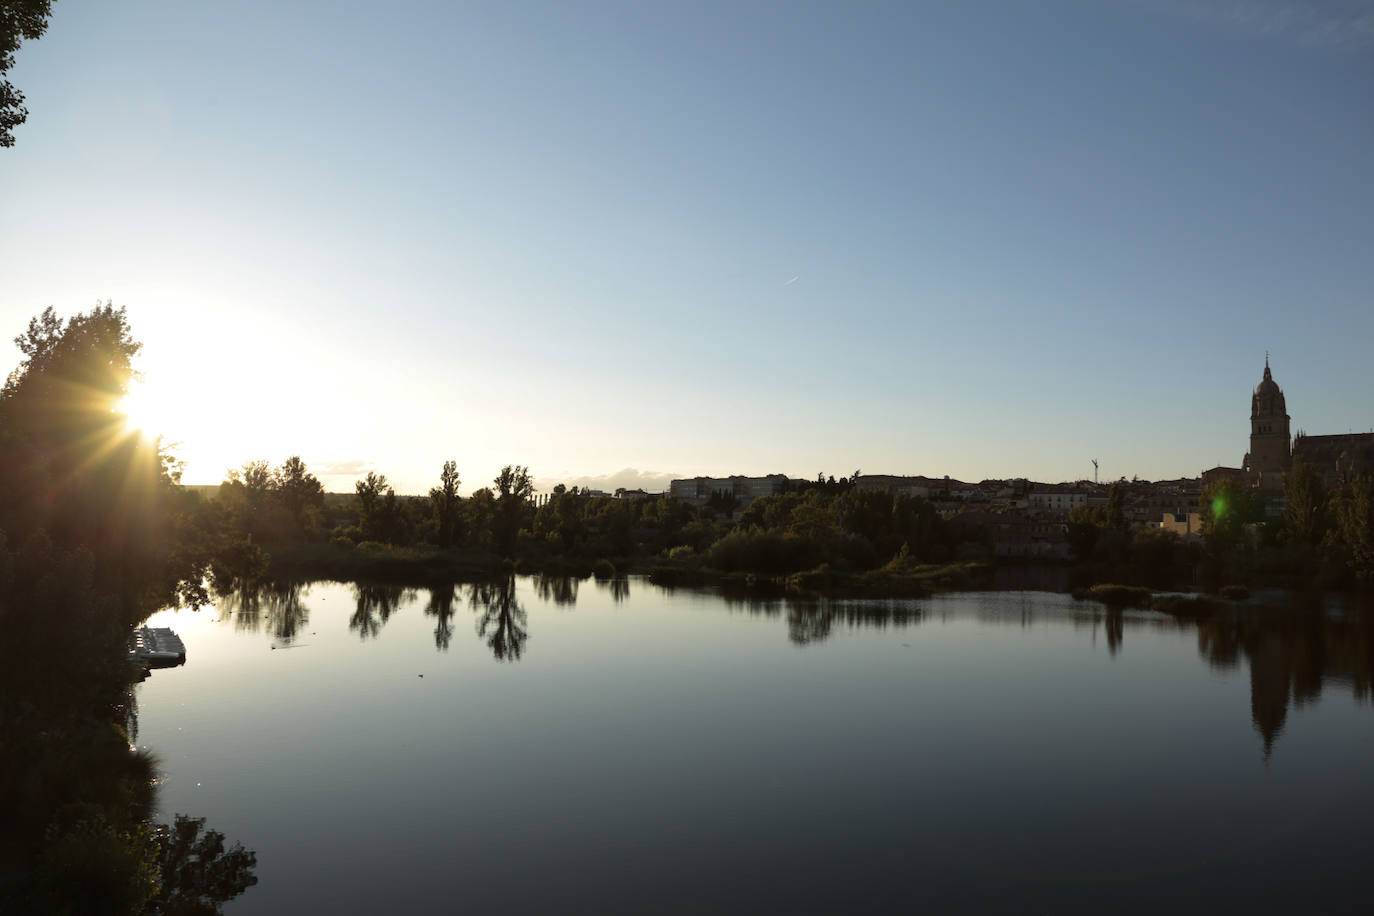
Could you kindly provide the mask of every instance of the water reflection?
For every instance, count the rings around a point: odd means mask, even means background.
[[[447,651],[450,646],[453,631],[452,622],[456,597],[456,585],[451,583],[443,586],[430,587],[428,601],[425,608],[425,615],[437,618],[434,633],[435,648],[440,651]]]
[[[1216,671],[1231,671],[1246,663],[1250,677],[1251,721],[1260,738],[1267,759],[1286,724],[1290,708],[1301,708],[1320,699],[1325,684],[1346,686],[1357,700],[1369,700],[1374,691],[1374,609],[1356,609],[1338,614],[1317,603],[1284,606],[1219,605],[1200,617],[1173,618],[1146,612],[1127,613],[1119,609],[1093,610],[1087,618],[1094,626],[1104,622],[1109,653],[1114,656],[1121,652],[1128,628],[1195,629],[1199,655]]]
[[[177,814],[173,824],[159,826],[155,832],[162,848],[159,861],[161,890],[150,910],[166,916],[213,916],[222,912],[222,906],[256,884],[256,854],[237,843],[226,849],[224,835],[217,830],[205,829],[206,819]]]
[[[927,609],[911,600],[856,600],[760,598],[736,594],[723,596],[728,608],[766,617],[785,616],[789,639],[796,645],[818,644],[829,638],[837,622],[851,628],[909,627],[918,623],[927,615]]]
[[[1317,607],[1302,609],[1246,608],[1224,611],[1197,622],[1199,652],[1218,669],[1234,668],[1243,656],[1250,668],[1252,723],[1262,737],[1266,758],[1272,753],[1275,741],[1284,730],[1290,706],[1300,708],[1321,698],[1324,683],[1345,685],[1358,700],[1369,701],[1374,680],[1374,617],[1367,611],[1336,615]]]
[[[383,584],[358,584],[353,586],[357,606],[349,622],[350,630],[357,632],[360,638],[366,640],[377,636],[390,618],[399,608],[402,602],[414,598],[415,592],[402,586]]]
[[[219,594],[217,603],[222,619],[232,620],[236,630],[257,633],[265,627],[270,634],[278,640],[291,642],[309,621],[309,609],[301,600],[310,591],[305,584],[280,581],[268,581],[250,584],[240,582]]]
[[[472,609],[478,612],[476,627],[477,634],[485,639],[495,658],[501,661],[517,661],[521,656],[528,638],[528,625],[527,614],[515,596],[516,588],[514,575],[500,581],[469,585],[469,602]]]
[[[534,577],[533,581],[536,592],[542,600],[561,606],[570,607],[576,604],[580,582],[577,578],[569,576],[559,576],[539,574]]]
[[[1091,626],[1094,640],[1101,626],[1109,655],[1121,655],[1131,629],[1195,630],[1199,655],[1217,670],[1233,670],[1246,663],[1251,683],[1251,718],[1267,757],[1284,731],[1290,710],[1318,701],[1324,688],[1335,683],[1365,701],[1374,689],[1374,607],[1327,608],[1318,603],[1266,607],[1252,604],[1210,606],[1198,616],[1179,616],[1104,607],[1094,602],[1044,601],[1024,592],[1019,602],[1008,593],[994,593],[998,599],[980,603],[975,614],[980,623],[1029,627],[1068,610],[1074,626]],[[719,595],[729,610],[783,620],[789,641],[800,647],[825,643],[840,629],[911,627],[965,600],[960,597],[929,600],[813,600],[735,593]],[[292,641],[309,621],[310,611],[303,600],[310,588],[300,583],[266,582],[233,588],[220,598],[220,613],[239,630],[257,633],[265,628],[277,640]],[[519,599],[515,576],[466,586],[469,606],[476,612],[475,629],[498,661],[519,661],[529,639],[529,618]],[[374,638],[403,604],[416,599],[417,591],[393,584],[354,584],[355,608],[348,625],[363,641]],[[463,586],[450,584],[429,587],[423,614],[434,619],[433,640],[437,652],[451,649],[456,608]],[[576,605],[580,582],[574,577],[541,575],[529,580],[537,597],[564,609]],[[622,578],[596,583],[618,603],[629,599],[630,581]],[[131,702],[124,714],[129,734],[137,734],[137,707]]]

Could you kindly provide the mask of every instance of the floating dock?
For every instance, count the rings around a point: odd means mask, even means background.
[[[167,667],[185,664],[186,658],[186,649],[181,639],[169,628],[157,628],[143,627],[134,630],[130,639],[129,660],[136,664],[147,667]]]

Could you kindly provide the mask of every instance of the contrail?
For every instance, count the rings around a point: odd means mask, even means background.
[[[790,285],[796,282],[799,278],[799,276],[795,276],[782,285],[786,286]]]

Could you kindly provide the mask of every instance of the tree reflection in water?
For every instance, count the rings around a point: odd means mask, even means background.
[[[360,638],[364,640],[376,637],[389,619],[399,608],[402,602],[414,598],[414,591],[400,586],[381,584],[364,584],[358,583],[353,586],[356,600],[356,609],[350,620],[350,629],[358,633]]]
[[[479,637],[484,637],[495,658],[502,661],[517,661],[522,654],[528,637],[526,612],[515,597],[516,589],[513,575],[501,581],[469,585],[469,602],[472,609],[478,612],[476,630]]]
[[[534,577],[534,585],[537,593],[542,600],[561,606],[570,607],[576,604],[580,581],[576,577],[539,574]]]
[[[159,826],[154,833],[162,846],[159,860],[161,891],[149,909],[163,916],[212,916],[221,912],[224,903],[238,896],[258,882],[255,874],[256,854],[237,843],[226,849],[224,835],[215,829],[205,830],[205,818],[192,818],[178,813],[173,824]]]
[[[232,619],[237,630],[257,633],[265,626],[270,634],[279,640],[290,641],[304,628],[309,619],[309,609],[301,599],[310,592],[306,584],[281,581],[250,583],[240,582],[218,594],[217,606],[223,619]]]
[[[769,617],[785,615],[790,642],[801,646],[821,643],[830,637],[837,622],[852,629],[865,628],[907,627],[920,623],[927,614],[925,607],[906,599],[838,600],[833,599],[773,598],[749,597],[736,594],[722,596],[728,608]]]
[[[449,649],[453,631],[452,624],[456,594],[456,586],[451,583],[443,586],[430,587],[430,595],[424,614],[437,618],[434,635],[436,649],[443,652]]]

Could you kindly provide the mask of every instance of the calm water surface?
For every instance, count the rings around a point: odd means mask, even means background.
[[[1049,593],[957,594],[912,602],[738,603],[707,592],[665,591],[639,581],[607,583],[521,578],[506,586],[408,590],[326,583],[237,595],[208,610],[159,614],[150,624],[175,627],[189,648],[186,666],[157,672],[139,688],[139,742],[163,760],[160,814],[191,813],[257,853],[259,882],[225,912],[849,912],[925,908],[941,911],[1368,911],[1374,811],[1374,716],[1368,703],[1374,631],[1363,619],[1310,615],[1197,626],[1145,612],[1108,615],[1100,606]]]

